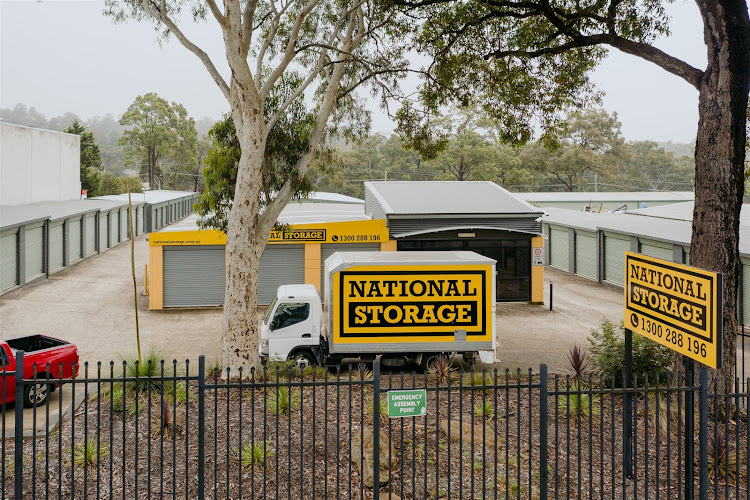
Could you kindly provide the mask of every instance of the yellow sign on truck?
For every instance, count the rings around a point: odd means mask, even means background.
[[[713,368],[719,368],[721,363],[722,307],[722,274],[657,259],[632,252],[625,252],[625,326],[631,330],[668,347],[678,353],[693,359]]]

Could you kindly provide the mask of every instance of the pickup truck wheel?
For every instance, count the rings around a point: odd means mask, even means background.
[[[27,408],[36,407],[44,404],[48,397],[51,387],[49,384],[37,381],[37,383],[28,385],[24,387],[24,391],[23,406]]]
[[[299,353],[295,354],[292,359],[294,359],[300,372],[304,372],[305,368],[315,365],[315,360],[311,352],[304,351]]]

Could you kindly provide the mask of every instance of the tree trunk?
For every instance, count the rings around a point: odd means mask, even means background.
[[[230,368],[230,377],[239,375],[238,369],[242,367],[244,376],[250,376],[250,368],[259,368],[259,342],[257,290],[260,260],[269,235],[256,235],[261,206],[260,197],[262,182],[261,175],[265,149],[265,140],[262,133],[262,111],[242,118],[235,117],[235,124],[240,123],[237,132],[241,147],[241,156],[238,168],[235,196],[227,227],[227,279],[224,303],[222,365],[224,369]]]
[[[704,36],[708,54],[708,65],[699,87],[699,120],[695,153],[696,172],[695,179],[695,199],[690,260],[691,265],[723,273],[723,314],[722,369],[712,374],[713,380],[734,381],[736,364],[737,298],[739,271],[739,220],[744,188],[745,119],[750,81],[750,23],[744,2],[732,2],[728,0],[697,0],[704,22]]]

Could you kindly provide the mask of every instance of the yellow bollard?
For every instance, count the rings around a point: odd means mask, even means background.
[[[144,263],[144,287],[143,296],[147,296],[149,295],[148,288],[148,265]]]

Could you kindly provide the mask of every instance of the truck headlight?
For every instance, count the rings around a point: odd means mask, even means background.
[[[261,339],[261,353],[267,355],[268,353],[268,341],[267,339],[263,339],[262,341]]]

